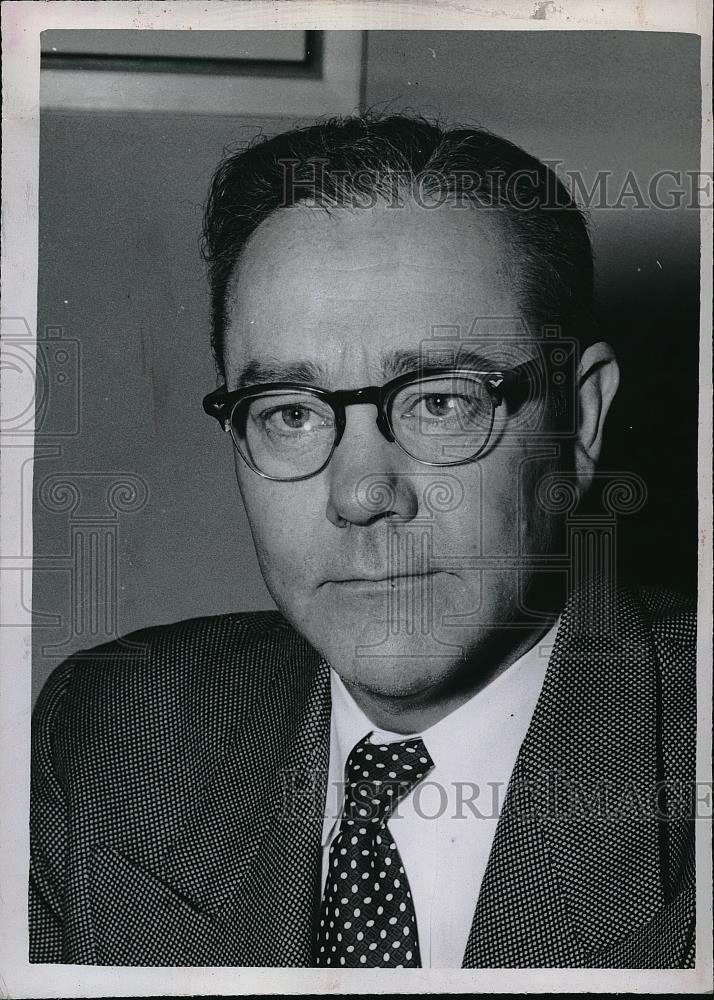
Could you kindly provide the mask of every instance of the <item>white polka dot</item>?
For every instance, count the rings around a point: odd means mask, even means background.
[[[397,918],[393,916],[389,918],[389,924],[392,925],[396,924],[397,920]]]
[[[387,901],[391,901],[393,898],[393,893],[387,893],[385,897]]]
[[[401,946],[401,942],[398,940],[397,940],[393,942],[392,947],[394,948],[398,948]]]
[[[393,883],[396,888],[399,888],[401,884],[400,880],[397,878],[395,878]]]
[[[371,895],[364,898],[365,905],[371,903],[372,899]]]
[[[346,961],[344,956],[341,956],[340,959],[340,963],[341,965],[345,965],[345,961]]]
[[[383,957],[385,962],[390,960],[390,954],[387,952],[385,952]]]
[[[362,941],[364,937],[363,931],[362,933],[361,931],[357,933],[356,937],[358,941]]]
[[[377,946],[377,944],[375,943],[371,943],[369,946],[369,950],[371,951],[376,950]]]
[[[376,911],[378,915],[382,915],[384,911],[384,910],[382,906],[378,906]]]
[[[406,910],[406,905],[403,901],[399,906],[400,911],[403,912]]]
[[[366,962],[366,957],[367,956],[364,955],[360,956],[360,962],[361,964],[365,964]]]
[[[354,946],[352,945],[348,945],[346,949],[348,953],[349,952],[350,953],[354,951]]]
[[[406,936],[410,933],[408,927],[404,927],[403,930],[403,935]]]
[[[411,951],[407,951],[406,954],[406,958],[407,960],[411,960],[412,956],[412,952]]]
[[[352,885],[351,890],[351,891],[353,894],[357,892],[358,890],[358,886],[356,885]]]

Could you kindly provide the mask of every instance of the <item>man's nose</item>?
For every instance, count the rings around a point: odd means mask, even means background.
[[[412,519],[418,511],[418,497],[411,478],[401,467],[410,460],[395,444],[387,441],[377,427],[375,408],[371,405],[354,405],[347,408],[345,430],[326,470],[329,484],[327,507],[327,517],[335,526],[344,527],[351,524],[364,526],[390,516],[408,520]]]

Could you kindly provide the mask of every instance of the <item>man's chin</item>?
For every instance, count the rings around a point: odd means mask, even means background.
[[[349,687],[355,687],[385,698],[414,698],[438,685],[463,663],[464,651],[461,646],[439,642],[432,633],[390,634],[385,622],[372,620],[352,632],[352,641],[347,641],[345,632],[327,637],[315,644],[330,665]]]

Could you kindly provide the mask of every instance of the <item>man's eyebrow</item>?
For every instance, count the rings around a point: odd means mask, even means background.
[[[471,348],[462,344],[454,345],[446,340],[442,346],[430,342],[428,349],[414,350],[401,350],[382,357],[382,370],[385,380],[390,380],[408,372],[416,371],[426,367],[464,367],[479,371],[499,370],[499,365],[478,352],[475,348]]]
[[[447,342],[442,347],[430,344],[428,350],[400,350],[381,357],[381,369],[384,382],[409,372],[414,372],[426,367],[463,367],[486,371],[499,370],[499,365],[488,359],[473,348],[460,344],[455,347]],[[294,382],[323,387],[328,379],[324,366],[308,360],[298,360],[282,362],[272,359],[254,359],[244,364],[235,381],[235,388],[239,389],[254,385],[278,382]]]
[[[274,360],[251,360],[245,364],[238,374],[235,387],[239,389],[248,386],[267,383],[280,382],[294,382],[318,385],[324,384],[325,372],[321,365],[308,361],[297,361],[281,362]]]

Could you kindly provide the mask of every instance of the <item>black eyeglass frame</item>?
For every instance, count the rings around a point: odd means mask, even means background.
[[[230,391],[223,384],[203,398],[203,411],[217,420],[225,432],[230,432],[233,445],[251,470],[264,479],[281,482],[294,482],[310,478],[321,473],[328,465],[343,436],[346,426],[346,406],[372,404],[377,408],[376,426],[388,442],[393,443],[417,462],[432,467],[453,467],[474,461],[487,448],[492,433],[496,409],[519,387],[531,382],[539,367],[534,358],[509,370],[485,371],[463,368],[427,367],[406,373],[391,380],[380,386],[366,386],[355,389],[330,391],[304,383],[292,382],[274,382],[258,384]],[[480,377],[491,398],[492,407],[490,426],[484,442],[474,454],[448,462],[428,462],[413,455],[400,443],[391,426],[391,401],[404,386],[432,377],[465,377]],[[326,459],[318,469],[305,475],[286,478],[270,476],[260,470],[239,445],[233,433],[233,414],[239,405],[254,398],[281,391],[308,393],[329,405],[335,415],[335,431],[333,445]]]

